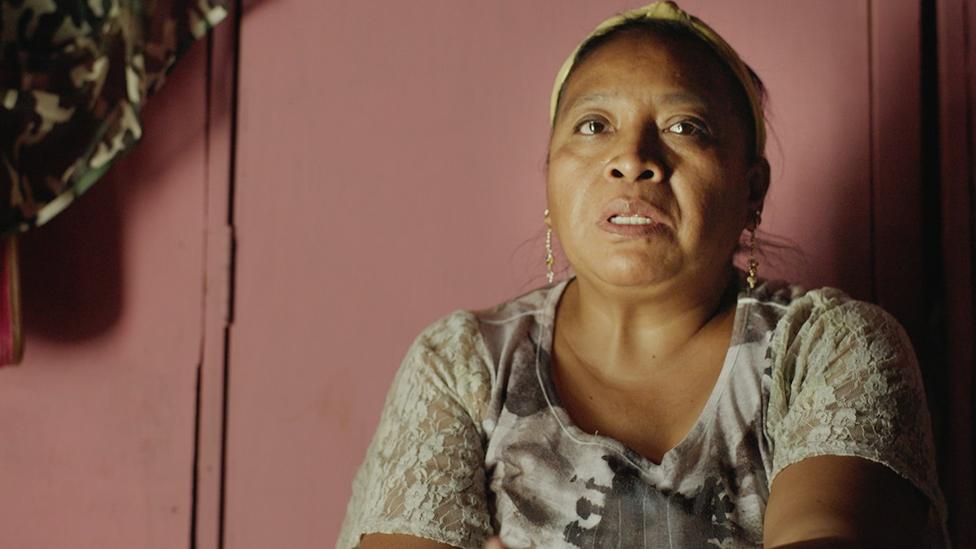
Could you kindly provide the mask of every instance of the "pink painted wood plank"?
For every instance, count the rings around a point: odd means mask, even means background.
[[[921,172],[921,65],[920,6],[918,0],[892,0],[871,3],[872,32],[871,37],[872,115],[872,204],[874,255],[873,274],[874,300],[899,319],[911,335],[918,337],[925,328],[927,296],[919,290],[923,279],[922,219],[924,183]]]
[[[205,88],[205,50],[198,45],[179,63],[163,90],[148,104],[144,142],[61,216],[23,238],[23,285],[27,345],[24,365],[0,370],[0,546],[27,549],[112,549],[188,547],[189,539],[193,460],[196,369],[200,354],[202,306]]]
[[[236,216],[238,245],[235,315],[230,350],[226,528],[228,549],[276,547],[309,548],[332,544],[345,511],[352,475],[374,430],[384,395],[406,347],[422,327],[455,308],[487,306],[543,283],[541,228],[549,87],[556,69],[578,39],[613,10],[633,6],[633,2],[546,1],[465,3],[429,0],[405,3],[277,0],[258,5],[243,21]],[[867,1],[791,2],[757,0],[728,3],[698,1],[682,2],[727,35],[766,80],[771,93],[773,192],[764,218],[768,229],[797,241],[807,252],[810,268],[780,267],[805,283],[839,285],[864,298],[871,294],[871,127],[868,14]]]
[[[946,444],[949,482],[944,482],[947,499],[953,514],[950,518],[950,530],[956,547],[976,546],[976,526],[972,519],[976,514],[976,485],[974,481],[973,390],[976,373],[976,350],[974,344],[976,325],[973,290],[974,274],[972,261],[975,246],[973,201],[976,194],[976,149],[972,137],[976,131],[976,42],[971,41],[976,28],[976,8],[964,0],[938,0],[937,5],[939,64],[939,99],[942,205],[942,242],[947,326],[946,349],[949,385],[949,431]]]
[[[221,531],[224,412],[226,330],[231,321],[232,227],[229,223],[229,210],[233,137],[233,109],[235,94],[234,86],[236,35],[233,6],[226,21],[211,32],[208,63],[209,79],[209,109],[207,113],[205,229],[205,279],[203,341],[201,355],[197,444],[195,549],[220,549]]]

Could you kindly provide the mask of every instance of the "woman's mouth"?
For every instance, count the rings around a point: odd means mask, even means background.
[[[636,214],[637,215],[626,215],[620,214],[611,216],[598,223],[599,228],[607,232],[621,237],[630,238],[647,238],[656,235],[664,234],[670,230],[668,226],[648,216]]]
[[[598,225],[601,229],[612,234],[628,238],[645,238],[666,233],[672,230],[670,219],[665,215],[663,210],[640,198],[618,197],[609,202],[605,207]]]
[[[615,225],[650,225],[654,222],[652,218],[639,215],[632,215],[628,216],[620,215],[614,215],[609,218],[609,222]]]

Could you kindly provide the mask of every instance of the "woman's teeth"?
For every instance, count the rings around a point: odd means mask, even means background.
[[[652,219],[650,218],[638,215],[628,216],[622,216],[618,215],[610,218],[611,223],[619,225],[648,225],[653,223]]]

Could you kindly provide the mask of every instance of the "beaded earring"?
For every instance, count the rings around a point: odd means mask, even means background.
[[[754,290],[758,280],[757,275],[758,275],[759,263],[756,257],[756,231],[761,221],[761,210],[756,210],[753,225],[749,230],[749,257],[747,263],[748,273],[747,280],[750,290]]]
[[[546,253],[545,258],[547,283],[552,284],[554,277],[554,273],[552,269],[554,262],[551,240],[552,236],[552,229],[547,225],[545,239],[545,247]],[[548,219],[550,213],[548,207],[544,213],[544,218]]]

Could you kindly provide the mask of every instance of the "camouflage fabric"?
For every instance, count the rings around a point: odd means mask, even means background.
[[[0,0],[0,211],[0,233],[18,233],[46,222],[93,185],[117,159],[140,139],[142,132],[139,114],[148,97],[160,88],[167,73],[190,45],[227,16],[227,0]]]

